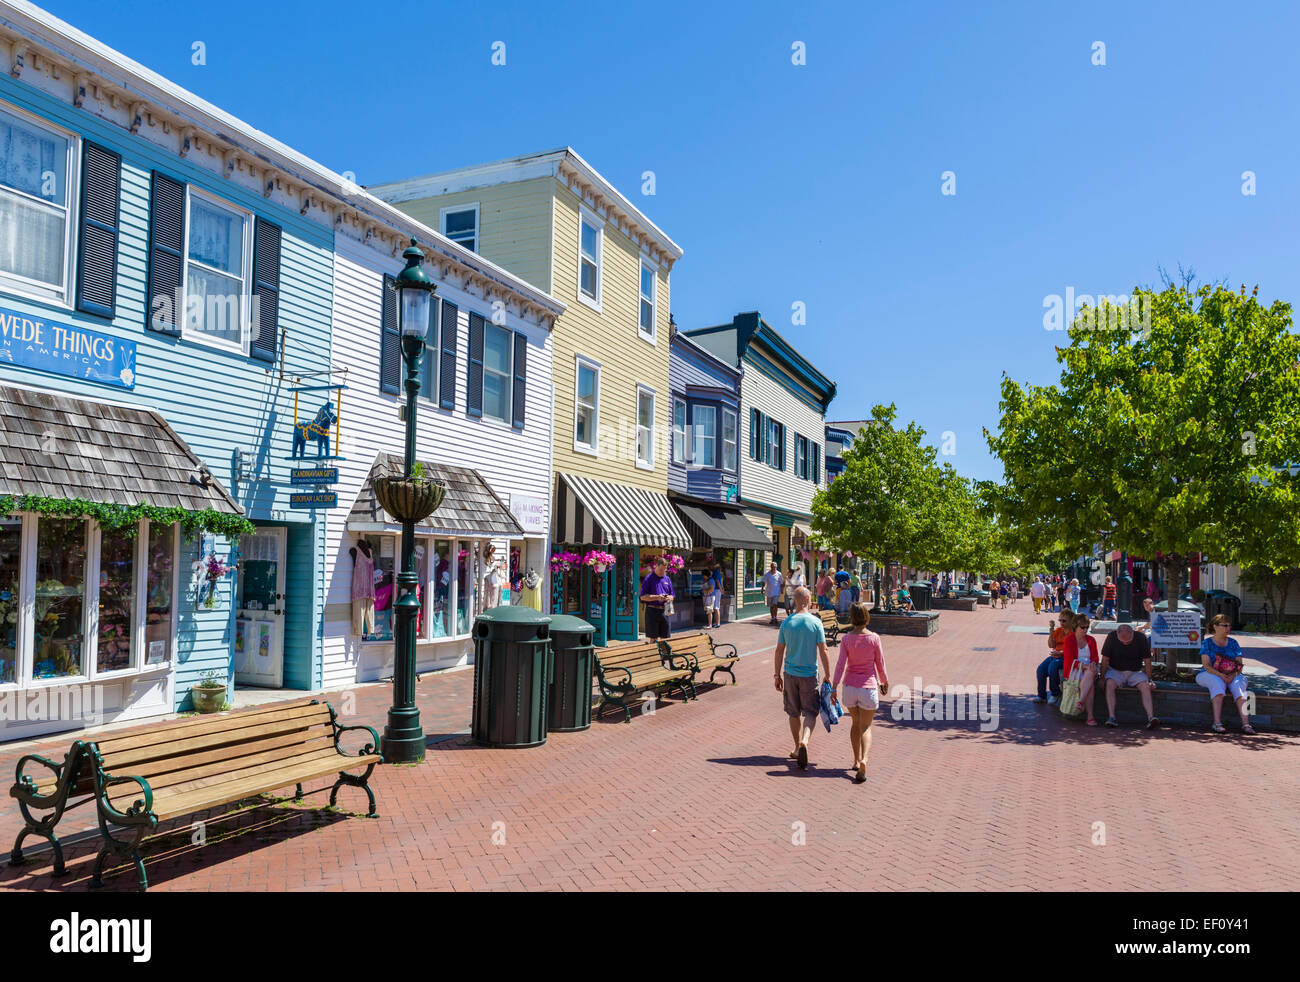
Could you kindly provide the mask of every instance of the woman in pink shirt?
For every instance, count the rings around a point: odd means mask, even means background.
[[[852,723],[850,733],[854,756],[855,783],[864,783],[866,779],[866,765],[872,742],[872,722],[879,705],[879,695],[888,695],[888,683],[880,637],[867,629],[870,614],[865,604],[857,602],[850,607],[851,630],[841,638],[839,655],[833,681],[836,701],[850,713]],[[844,688],[842,702],[838,694],[842,679]]]

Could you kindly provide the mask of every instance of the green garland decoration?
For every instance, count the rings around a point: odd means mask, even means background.
[[[131,506],[94,502],[73,498],[54,498],[38,495],[0,495],[0,516],[8,516],[20,512],[31,512],[51,516],[73,518],[93,518],[104,527],[134,536],[142,519],[162,525],[179,524],[187,539],[193,539],[201,532],[216,534],[230,540],[255,531],[253,523],[242,516],[223,513],[210,509],[195,511],[174,507],[159,507],[141,504]]]

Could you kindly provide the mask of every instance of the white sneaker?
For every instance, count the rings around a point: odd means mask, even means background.
[[[1049,695],[1047,702],[1048,705],[1052,706],[1059,705],[1060,699],[1054,695]]]

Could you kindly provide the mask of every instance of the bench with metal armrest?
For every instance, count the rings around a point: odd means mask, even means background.
[[[677,685],[685,700],[692,697],[691,673],[690,669],[666,667],[661,656],[659,642],[651,640],[595,650],[597,679],[603,696],[597,715],[602,713],[607,704],[619,705],[625,712],[626,722],[631,722],[631,713],[626,700],[642,691],[662,685]]]
[[[660,641],[663,660],[671,668],[690,668],[692,686],[703,671],[712,670],[708,681],[713,682],[717,672],[724,672],[731,676],[732,684],[736,684],[733,666],[740,659],[733,644],[717,644],[711,635],[701,632],[673,637]]]

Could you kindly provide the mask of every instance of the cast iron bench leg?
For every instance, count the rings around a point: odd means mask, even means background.
[[[372,762],[367,768],[365,772],[359,776],[341,772],[338,779],[332,787],[329,802],[331,806],[336,806],[337,794],[340,787],[345,785],[362,788],[366,792],[369,803],[369,811],[366,817],[378,817],[375,797],[368,785],[368,779],[375,766]]]

